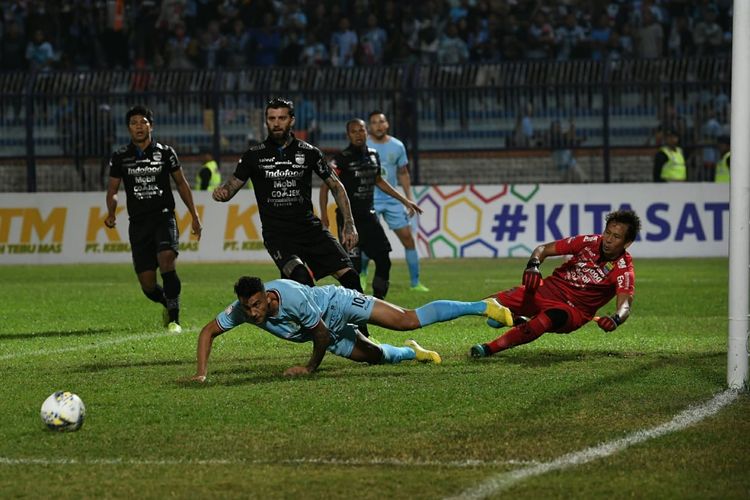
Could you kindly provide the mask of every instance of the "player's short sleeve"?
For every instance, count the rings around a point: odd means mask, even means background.
[[[615,262],[614,272],[615,290],[615,294],[623,294],[634,295],[635,283],[635,275],[632,263],[629,258],[622,257]]]
[[[310,153],[314,169],[317,175],[324,181],[331,177],[332,173],[330,167],[323,154],[319,149],[313,148]]]
[[[598,243],[600,236],[598,235],[579,235],[555,241],[555,250],[558,255],[569,255],[576,254],[585,247],[594,243]]]
[[[121,179],[123,176],[122,166],[122,162],[119,155],[118,156],[116,153],[110,156],[109,165],[109,173],[110,177]]]
[[[169,154],[167,159],[169,171],[170,173],[178,170],[182,167],[178,156],[174,148],[170,146],[165,146]]]
[[[399,140],[397,152],[398,151],[396,162],[397,168],[406,168],[408,164],[408,158],[406,150],[404,145]]]
[[[235,168],[233,175],[238,179],[246,183],[250,177],[251,170],[253,163],[254,156],[252,155],[250,151],[246,151],[241,157],[238,162]]]
[[[247,318],[238,300],[236,300],[216,316],[217,323],[222,330],[223,331],[227,331],[248,321]]]

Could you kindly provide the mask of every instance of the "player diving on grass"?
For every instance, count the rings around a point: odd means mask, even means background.
[[[446,321],[468,315],[486,316],[499,324],[511,324],[511,312],[491,298],[475,302],[463,302],[448,300],[437,300],[415,309],[405,309],[390,303],[341,286],[331,285],[312,287],[284,279],[273,280],[264,284],[260,278],[243,276],[234,285],[236,300],[203,327],[198,339],[197,352],[197,370],[192,380],[202,382],[206,380],[208,360],[214,338],[244,323],[251,323],[282,339],[298,343],[313,342],[313,352],[306,365],[293,366],[283,371],[286,376],[308,375],[318,368],[327,351],[353,361],[374,364],[394,364],[406,360],[441,363],[439,353],[424,349],[413,340],[407,340],[404,348],[385,344],[375,344],[361,333],[358,325],[370,324],[398,331],[415,330],[434,323]]]
[[[641,225],[639,217],[631,210],[620,210],[609,213],[605,218],[605,228],[602,234],[580,235],[544,244],[535,248],[523,274],[521,286],[498,292],[494,297],[498,302],[512,311],[514,320],[505,324],[516,324],[501,336],[490,342],[474,345],[468,354],[475,358],[487,357],[504,350],[533,341],[546,332],[571,333],[593,319],[603,331],[612,332],[629,317],[633,300],[635,275],[631,257],[626,250],[637,238]],[[561,255],[572,256],[553,271],[551,275],[543,280],[539,267],[546,258]],[[614,314],[600,317],[595,315],[598,309],[607,304],[615,296],[616,302]],[[498,328],[502,326],[489,319],[488,324]]]

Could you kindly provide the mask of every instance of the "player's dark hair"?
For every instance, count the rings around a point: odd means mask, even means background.
[[[153,125],[153,114],[151,110],[147,107],[142,105],[137,105],[130,108],[127,112],[125,117],[126,119],[126,125],[129,125],[131,117],[138,115],[143,116],[149,123],[149,124]]]
[[[274,109],[287,108],[291,117],[295,117],[294,110],[294,105],[292,100],[279,97],[274,97],[267,101],[265,112],[266,116],[269,109]]]
[[[381,110],[377,109],[372,111],[368,114],[368,121],[371,120],[371,119],[373,116],[382,114],[385,118],[385,113]]]
[[[605,225],[607,225],[611,222],[614,222],[628,225],[628,229],[625,236],[626,242],[630,242],[635,240],[639,233],[641,228],[641,221],[637,214],[632,210],[626,210],[624,209],[611,212],[605,217]]]
[[[248,298],[257,293],[266,291],[264,285],[261,279],[257,277],[243,276],[242,275],[234,285],[235,294],[239,297],[244,298]]]
[[[360,118],[355,118],[348,120],[346,123],[346,132],[348,133],[351,125],[359,123],[359,124],[366,125],[364,121]]]

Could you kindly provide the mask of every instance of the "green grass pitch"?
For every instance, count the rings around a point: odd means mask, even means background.
[[[443,356],[442,366],[406,362],[395,366],[366,366],[327,355],[318,373],[306,379],[284,379],[283,369],[308,360],[311,344],[294,345],[246,324],[215,340],[207,385],[181,382],[195,371],[196,336],[202,326],[233,300],[232,285],[241,274],[256,274],[267,280],[278,277],[276,269],[267,263],[199,264],[177,263],[182,283],[182,336],[167,335],[160,326],[161,310],[142,295],[130,265],[0,266],[0,416],[0,498],[442,498],[466,494],[493,477],[505,477],[670,422],[674,416],[719,394],[726,388],[727,304],[727,259],[636,259],[636,296],[630,321],[609,335],[591,324],[570,335],[547,334],[535,342],[480,361],[466,358],[470,345],[497,336],[476,316],[411,332],[370,331],[379,341],[400,345],[411,336]],[[750,498],[750,397],[743,392],[733,403],[692,426],[640,442],[607,456],[533,475],[487,490],[491,498]],[[422,278],[430,293],[409,292],[404,261],[394,261],[390,301],[409,308],[440,298],[475,300],[519,283],[525,260],[517,259],[423,260]],[[63,389],[78,393],[87,404],[87,420],[80,431],[66,435],[45,430],[38,415],[41,403],[51,392]],[[549,259],[541,268],[547,275],[557,263]]]

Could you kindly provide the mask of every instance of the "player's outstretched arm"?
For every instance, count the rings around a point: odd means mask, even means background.
[[[293,366],[284,371],[284,376],[293,376],[306,375],[315,371],[322,361],[326,353],[327,348],[330,343],[330,334],[328,329],[322,318],[311,331],[313,339],[313,352],[306,366]]]
[[[213,319],[203,327],[199,335],[197,346],[197,364],[196,373],[191,380],[201,382],[205,382],[207,374],[207,365],[211,350],[213,339],[224,332],[219,326],[216,320]]]
[[[550,256],[558,255],[555,249],[555,242],[549,242],[535,248],[532,253],[522,276],[522,283],[528,291],[532,292],[538,288],[542,280],[542,275],[539,267],[544,260]]]
[[[378,187],[387,194],[401,202],[407,209],[409,217],[412,217],[415,213],[422,214],[423,210],[416,203],[402,195],[385,179],[381,176],[377,176],[375,183],[377,187]]]
[[[230,178],[214,190],[211,197],[216,201],[223,202],[229,201],[246,183],[233,175]]]
[[[629,316],[633,298],[631,295],[624,293],[617,294],[617,304],[616,313],[610,316],[598,316],[594,318],[600,328],[605,331],[608,332],[614,331],[617,327],[624,323]]]
[[[342,244],[348,251],[356,246],[358,242],[358,234],[354,222],[349,201],[344,186],[334,174],[325,179],[325,183],[332,194],[343,217],[343,226],[341,229]]]

